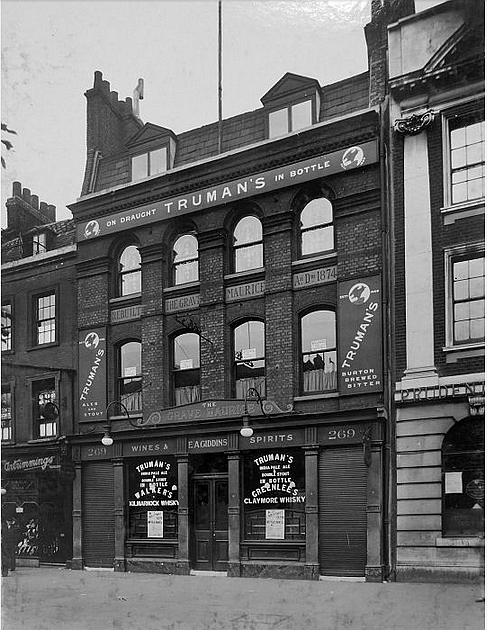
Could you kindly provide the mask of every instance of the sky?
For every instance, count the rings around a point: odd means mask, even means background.
[[[218,116],[218,0],[1,0],[2,62],[2,122],[17,133],[1,135],[13,143],[13,150],[1,152],[7,164],[2,171],[2,227],[5,227],[5,200],[12,195],[12,181],[19,181],[41,200],[57,206],[57,221],[72,217],[66,206],[79,198],[84,172],[86,144],[86,100],[83,94],[93,86],[94,71],[100,70],[122,100],[131,96],[139,78],[144,78],[144,99],[140,104],[140,117],[144,121],[170,128],[177,134],[216,121]],[[363,28],[370,19],[370,0],[222,0],[222,69],[223,119],[262,107],[260,99],[287,71],[308,76],[325,85],[367,71],[367,55]],[[416,0],[417,12],[437,3],[441,0]]]

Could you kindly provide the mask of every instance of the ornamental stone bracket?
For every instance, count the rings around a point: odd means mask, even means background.
[[[468,400],[470,411],[470,416],[484,415],[485,407],[485,396],[468,396]]]
[[[403,135],[414,135],[421,132],[434,122],[437,112],[433,110],[429,110],[421,114],[413,114],[408,117],[394,120],[394,131]]]

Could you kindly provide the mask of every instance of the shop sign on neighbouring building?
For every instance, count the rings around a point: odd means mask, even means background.
[[[338,287],[339,293],[338,315],[339,327],[339,390],[341,394],[359,394],[382,391],[383,387],[382,376],[382,346],[381,285],[380,276],[373,276],[364,278],[340,282]]]
[[[106,357],[106,332],[104,328],[98,328],[79,332],[78,372],[79,414],[79,421],[90,421],[103,419],[105,413],[107,396],[106,387],[107,374]]]
[[[472,382],[465,382],[442,384],[427,386],[399,389],[396,390],[395,395],[396,402],[418,402],[451,398],[485,396],[485,385],[484,381],[474,381]]]
[[[41,470],[43,471],[55,468],[59,468],[59,456],[52,454],[53,455],[39,456],[33,456],[17,457],[14,459],[2,460],[2,471],[6,473],[19,472],[26,472],[34,470]]]
[[[138,226],[163,220],[261,194],[329,175],[351,170],[377,162],[378,158],[377,142],[373,140],[362,144],[350,147],[281,167],[217,185],[213,187],[197,190],[188,194],[166,199],[113,214],[102,218],[80,223],[77,228],[77,240],[83,241],[127,229],[133,229]]]

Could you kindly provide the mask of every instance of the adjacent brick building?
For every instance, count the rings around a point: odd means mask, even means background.
[[[21,536],[16,551],[19,564],[37,565],[41,562],[67,562],[72,556],[72,508],[71,501],[72,471],[66,437],[74,432],[76,387],[76,348],[73,342],[76,329],[75,264],[74,222],[70,220],[55,222],[55,206],[42,202],[26,188],[16,181],[13,185],[12,197],[7,200],[7,227],[2,234],[2,487],[6,492],[2,496],[2,510],[5,517],[17,519]]]

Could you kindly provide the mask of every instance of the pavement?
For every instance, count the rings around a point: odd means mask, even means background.
[[[22,566],[2,580],[2,630],[163,630],[461,630],[484,630],[484,602],[475,601],[484,595],[480,586],[455,584],[371,583],[333,580],[311,581],[241,578],[209,575],[179,576],[139,573],[116,573],[109,571],[77,571],[56,567],[27,568]]]

